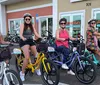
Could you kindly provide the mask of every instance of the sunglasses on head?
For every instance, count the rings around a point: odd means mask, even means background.
[[[29,21],[32,19],[25,19],[26,21],[30,20]]]
[[[64,24],[65,25],[67,23],[61,23],[59,24]]]

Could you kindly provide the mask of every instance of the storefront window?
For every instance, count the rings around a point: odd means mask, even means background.
[[[78,34],[84,35],[82,33],[82,30],[85,30],[81,28],[83,27],[82,24],[83,26],[83,21],[81,20],[84,20],[83,17],[84,19],[83,14],[84,13],[67,13],[69,14],[65,13],[67,14],[61,14],[61,18],[66,18],[67,19],[67,23],[66,28],[67,29],[69,30],[69,34],[73,37],[77,37]],[[84,33],[84,32],[83,31],[83,33]]]
[[[71,26],[70,21],[70,16],[64,16],[66,17],[63,17],[67,19],[67,23],[66,28],[67,29],[70,31],[70,24]]]
[[[73,18],[73,30],[72,35],[73,37],[77,37],[77,36],[81,31],[81,15],[74,15]]]
[[[98,32],[100,32],[100,13],[97,13],[96,15],[97,23],[96,27],[98,28]]]
[[[19,34],[20,24],[21,24],[23,19],[21,18],[19,19],[9,19],[9,30],[10,34],[15,34],[15,33]]]
[[[53,29],[52,31],[52,18],[51,17],[47,18],[49,17],[42,17],[44,18],[39,18],[40,22],[39,21],[40,28],[39,26],[41,36],[43,37],[48,35],[48,32],[45,31],[47,30],[52,33]]]
[[[48,28],[46,26],[47,22],[46,24],[46,19],[42,19],[40,20],[41,22],[41,36],[44,37],[45,35],[45,30]]]
[[[19,34],[20,26],[21,23],[24,23],[23,18],[19,18],[17,19],[10,19],[8,20],[9,26],[9,30],[10,34],[15,34],[15,33]],[[34,18],[32,18],[32,23],[34,23]]]

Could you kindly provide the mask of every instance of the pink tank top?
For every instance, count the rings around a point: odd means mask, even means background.
[[[59,38],[63,38],[68,39],[69,37],[69,33],[65,30],[60,30],[59,34]],[[64,46],[68,48],[69,47],[68,42],[69,41],[62,41],[56,40],[56,45],[59,46],[63,45]]]

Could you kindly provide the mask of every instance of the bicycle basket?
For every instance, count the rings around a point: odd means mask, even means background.
[[[44,43],[41,43],[36,46],[37,52],[47,52],[48,48],[48,44]]]
[[[11,59],[11,53],[9,47],[2,47],[4,48],[0,48],[0,61],[3,61],[7,59]]]

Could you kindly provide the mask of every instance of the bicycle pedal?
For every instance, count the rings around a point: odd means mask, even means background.
[[[100,63],[98,63],[97,66],[100,67]]]

